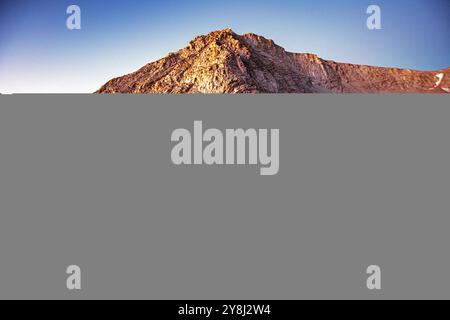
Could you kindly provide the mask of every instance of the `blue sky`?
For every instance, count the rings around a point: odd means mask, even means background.
[[[436,70],[450,66],[450,0],[310,0],[229,0],[225,1],[205,0],[150,0],[146,1],[64,0],[0,0],[0,93],[88,93],[96,90],[109,79],[134,71],[145,64],[183,47],[195,36],[219,29],[230,27],[239,34],[253,32],[272,39],[288,51],[316,53],[323,58],[343,62],[427,70]],[[82,30],[71,31],[66,28],[66,8],[71,4],[80,5],[82,13]],[[380,5],[382,12],[382,30],[369,31],[366,26],[366,9],[371,4]]]

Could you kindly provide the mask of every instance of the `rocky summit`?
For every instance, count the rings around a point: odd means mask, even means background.
[[[438,71],[419,71],[406,69],[379,67],[342,63],[322,59],[314,54],[288,52],[270,40],[252,33],[237,35],[230,28],[212,32],[207,35],[196,37],[184,48],[161,59],[146,65],[133,73],[110,80],[96,92],[105,94],[124,93],[302,93],[450,93],[450,68]]]

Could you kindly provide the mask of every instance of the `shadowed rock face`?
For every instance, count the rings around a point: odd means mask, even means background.
[[[254,34],[237,35],[230,28],[197,37],[188,44],[188,46],[157,61],[150,63],[133,73],[113,79],[100,88],[96,93],[384,93],[450,93],[450,68],[439,71],[418,71],[406,69],[377,67],[340,63],[324,60],[313,54],[287,52],[271,40]]]

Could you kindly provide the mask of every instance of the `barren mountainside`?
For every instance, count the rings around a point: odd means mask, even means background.
[[[96,92],[99,93],[301,93],[450,93],[450,68],[438,71],[420,71],[405,69],[378,67],[341,63],[322,59],[316,55],[307,53],[290,53],[270,40],[252,33],[241,35],[236,34],[230,28],[195,38],[184,48],[161,59],[146,65],[135,72],[110,80]]]

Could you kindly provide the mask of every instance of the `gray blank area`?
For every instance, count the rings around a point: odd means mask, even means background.
[[[450,97],[426,95],[198,95],[106,96],[84,95],[14,95],[0,97],[0,298],[123,299],[343,299],[450,298],[450,167]],[[260,176],[257,166],[175,166],[170,162],[171,132],[178,127],[192,130],[194,120],[202,120],[204,128],[280,128],[280,172],[274,176]],[[66,267],[73,263],[82,268],[82,290],[74,293],[66,289]],[[372,264],[381,266],[381,292],[366,289],[366,267]]]

